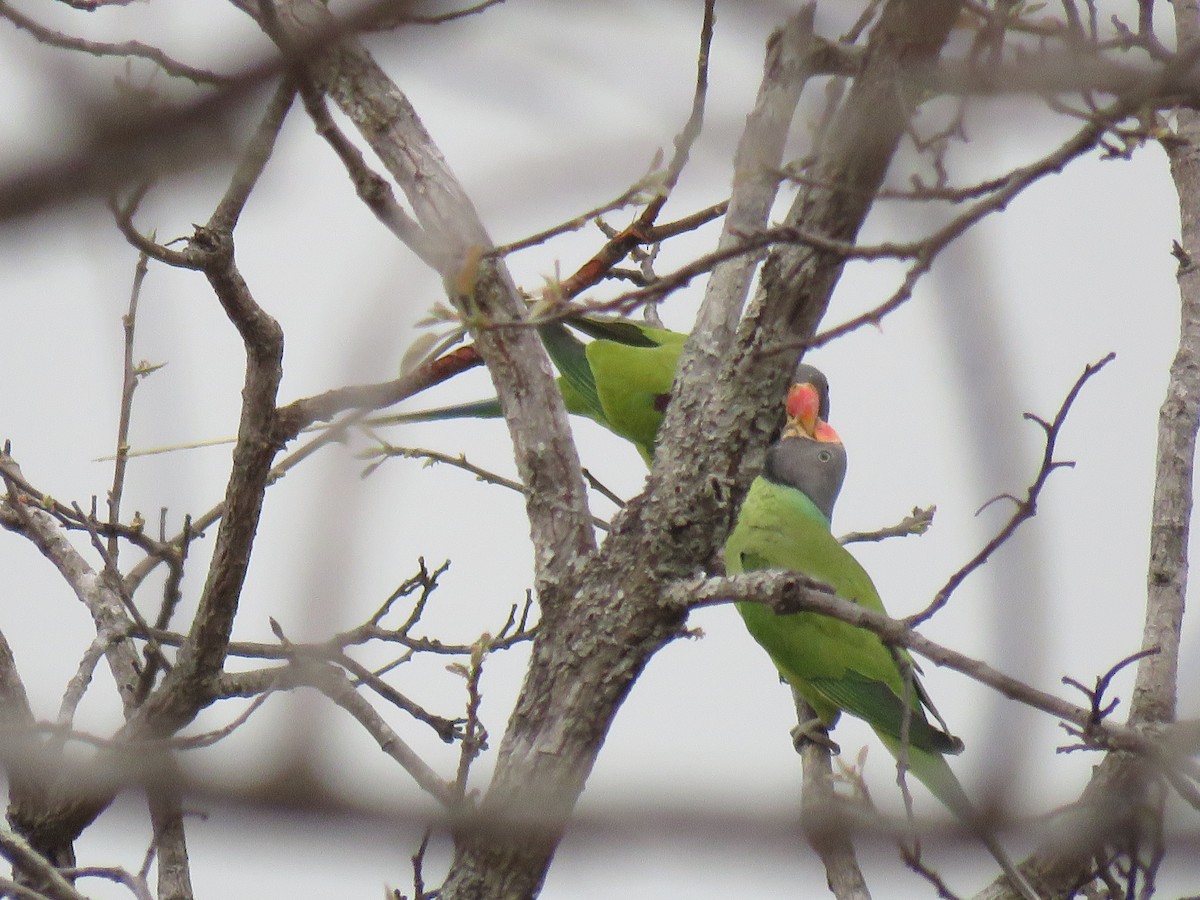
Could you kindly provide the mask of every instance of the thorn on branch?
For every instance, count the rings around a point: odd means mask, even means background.
[[[1177,272],[1177,276],[1183,275],[1191,270],[1193,266],[1193,262],[1190,256],[1178,240],[1172,240],[1171,254],[1177,261],[1178,265]]]

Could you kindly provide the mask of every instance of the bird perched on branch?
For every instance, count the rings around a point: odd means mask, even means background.
[[[675,373],[688,335],[624,319],[579,317],[538,327],[545,348],[560,374],[558,382],[568,412],[587,417],[635,445],[648,465],[652,462],[658,430],[670,399]],[[501,415],[498,399],[492,399],[388,417],[388,422],[445,420],[468,418],[495,418]],[[828,391],[824,375],[811,366],[799,364],[793,381],[820,385],[821,416],[828,416]],[[593,339],[585,343],[571,332],[571,328]]]
[[[868,723],[892,753],[981,839],[1025,900],[1039,897],[1009,858],[966,795],[945,757],[962,751],[962,742],[948,732],[917,678],[912,661],[904,650],[888,646],[873,632],[812,611],[779,615],[764,603],[742,602],[735,604],[751,635],[768,652],[780,674],[816,713],[817,719],[800,727],[803,734],[828,743],[827,730],[843,711]],[[725,547],[726,569],[731,574],[767,568],[798,572],[829,585],[840,597],[882,614],[887,612],[867,572],[830,532],[830,518],[845,475],[847,456],[838,434],[819,414],[827,406],[820,387],[800,382],[793,385],[787,397],[787,423],[780,438],[768,451],[763,473],[753,482]]]

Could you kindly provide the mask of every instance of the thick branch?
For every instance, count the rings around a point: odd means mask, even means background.
[[[770,210],[776,198],[783,161],[784,144],[803,88],[812,74],[817,57],[827,44],[814,34],[815,3],[809,3],[781,29],[773,33],[768,43],[763,77],[754,108],[748,117],[735,155],[733,188],[717,248],[718,252],[741,245],[745,235],[760,233],[766,226]],[[711,358],[704,367],[716,373],[722,353],[727,352],[761,255],[745,254],[725,260],[712,269],[695,329],[699,334],[711,334]]]
[[[1179,643],[1187,588],[1189,524],[1193,508],[1193,474],[1197,429],[1200,424],[1200,264],[1200,173],[1200,114],[1180,111],[1178,134],[1166,145],[1179,198],[1182,228],[1181,242],[1176,252],[1179,263],[1177,275],[1181,298],[1180,341],[1171,366],[1167,394],[1159,413],[1155,487],[1153,496],[1149,570],[1147,577],[1147,607],[1142,648],[1157,647],[1160,651],[1139,664],[1131,715],[1140,721],[1171,721],[1175,714]]]
[[[161,900],[190,900],[194,895],[192,887],[185,832],[183,824],[184,812],[181,800],[182,775],[173,759],[164,760],[169,776],[147,787],[147,800],[152,823],[157,862],[158,882],[157,897]]]
[[[40,854],[20,836],[0,827],[0,852],[12,863],[14,868],[33,883],[42,895],[53,900],[86,900],[83,896],[60,874],[52,863]]]
[[[580,554],[591,553],[595,545],[578,458],[571,440],[565,409],[537,334],[531,329],[494,329],[482,327],[494,322],[521,321],[527,317],[524,302],[502,262],[482,256],[493,244],[475,209],[410,103],[361,44],[349,36],[339,44],[303,61],[318,88],[325,91],[357,128],[405,194],[429,243],[429,253],[446,283],[449,296],[472,329],[479,352],[488,365],[512,438],[518,473],[528,489],[527,508],[535,550],[535,577],[544,607],[556,606],[558,593],[555,575],[572,567]],[[312,46],[311,35],[336,30],[327,8],[314,0],[289,0],[249,10],[282,47]]]
[[[762,336],[748,325],[743,346],[724,370],[733,377],[714,379],[689,363],[711,352],[708,336],[697,333],[689,343],[663,430],[647,492],[621,510],[599,555],[570,584],[573,600],[568,614],[544,619],[535,643],[528,676],[504,738],[483,811],[510,814],[533,809],[547,826],[537,835],[510,836],[461,832],[443,898],[527,897],[537,892],[564,824],[587,777],[616,711],[650,656],[682,629],[682,610],[660,602],[665,584],[706,568],[725,537],[741,495],[749,485],[757,456],[778,416],[778,397],[791,365],[769,360],[747,365],[753,354],[745,347],[776,343],[789,336],[807,338],[821,315],[841,265],[841,257],[813,253],[809,265],[776,275]],[[957,12],[958,3],[891,0],[868,50],[864,73],[873,89],[847,106],[846,115],[857,119],[856,136],[831,143],[821,171],[833,187],[822,191],[832,199],[804,210],[804,226],[836,238],[852,238],[857,232],[911,110],[896,107],[895,85],[910,68],[933,61]],[[888,122],[884,138],[873,132],[882,118]],[[697,435],[713,436],[711,442],[695,440]]]
[[[815,741],[805,740],[796,746],[803,762],[802,822],[807,839],[825,867],[828,885],[837,900],[871,900],[871,895],[858,862],[852,839],[853,826],[845,813],[845,801],[834,790],[830,747]],[[816,712],[793,690],[798,722],[816,721]]]

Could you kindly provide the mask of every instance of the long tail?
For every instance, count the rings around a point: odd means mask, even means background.
[[[573,335],[561,322],[539,326],[539,332],[551,360],[562,375],[561,385],[570,412],[585,415],[604,423],[606,419],[597,392],[594,376],[586,355],[586,344]],[[502,415],[497,398],[475,402],[385,416],[372,421],[380,425],[473,418],[498,418]],[[633,323],[601,322],[580,318],[569,323],[587,334],[637,346],[658,346],[640,333]]]
[[[371,423],[377,425],[387,425],[414,422],[439,421],[472,418],[498,418],[502,415],[498,399],[494,398],[488,400],[484,400],[425,410],[394,414],[371,418]]]
[[[1042,898],[1013,862],[988,825],[968,798],[961,784],[942,755],[910,747],[908,757],[909,767],[913,774],[975,834],[1000,866],[1016,891],[1026,900],[1042,900]],[[894,755],[899,753],[899,744],[891,736],[879,735]]]

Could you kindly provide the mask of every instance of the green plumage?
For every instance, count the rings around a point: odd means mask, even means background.
[[[889,648],[872,632],[814,613],[777,614],[764,604],[746,602],[735,604],[753,638],[767,651],[781,675],[812,708],[827,727],[844,711],[868,723],[893,755],[905,757],[911,772],[980,838],[1021,895],[1029,900],[1039,897],[980,818],[943,755],[962,751],[962,743],[928,720],[925,709],[930,704],[914,673],[906,690],[904,670],[912,665],[906,654]],[[832,587],[838,596],[876,612],[886,613],[881,598],[865,570],[831,534],[829,518],[845,472],[845,452],[840,443],[825,443],[805,437],[786,437],[770,448],[764,473],[753,482],[725,548],[726,569],[731,574],[766,568],[801,572]],[[907,745],[902,741],[907,716]]]
[[[659,430],[670,398],[677,367],[688,335],[624,319],[579,317],[538,327],[549,357],[561,374],[557,380],[568,413],[585,416],[635,445],[648,466],[652,463]],[[469,418],[495,418],[501,415],[499,401],[493,399],[386,417],[383,424]],[[828,417],[828,385],[822,372],[801,362],[793,369],[793,383],[811,383],[818,394],[821,418]],[[585,343],[572,333],[572,329],[593,338]]]
[[[559,372],[558,385],[569,413],[585,416],[634,444],[648,465],[652,461],[657,434],[669,399],[675,373],[687,335],[626,320],[580,318],[571,320],[570,326],[594,339],[586,343],[578,339],[564,324],[554,323],[538,328],[548,354]],[[497,400],[493,399],[388,417],[388,422],[447,420],[465,418],[496,418],[502,414]]]
[[[801,613],[779,616],[764,604],[740,603],[736,606],[752,636],[769,654],[783,676],[815,710],[823,723],[830,726],[842,710],[869,723],[883,738],[900,739],[904,714],[905,680],[897,657],[874,633],[816,613]],[[867,573],[830,533],[828,520],[803,492],[760,477],[753,483],[726,547],[726,566],[730,573],[763,569],[782,569],[801,572],[834,587],[838,595],[879,613],[887,612]],[[960,751],[961,743],[930,724],[921,705],[922,693],[914,677],[910,695],[909,739],[912,748],[940,753]]]
[[[678,362],[688,335],[629,322],[581,319],[573,323],[595,339],[585,344],[576,338],[562,325],[545,326],[541,331],[548,354],[560,372],[559,384],[568,412],[586,416],[634,444],[648,464],[652,461],[657,434],[666,408]]]

